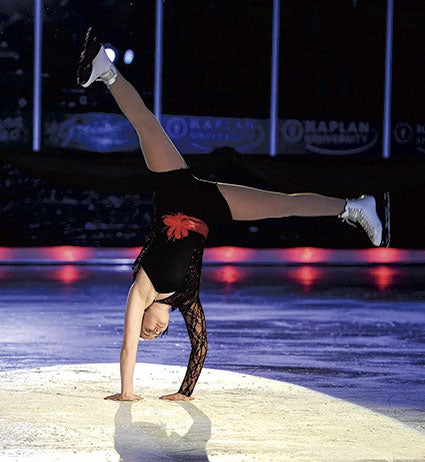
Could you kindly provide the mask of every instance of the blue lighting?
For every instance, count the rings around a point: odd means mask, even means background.
[[[277,153],[278,133],[278,109],[279,75],[279,46],[280,24],[280,0],[274,0],[273,5],[273,21],[272,44],[272,57],[271,80],[270,116],[270,155],[274,157]]]
[[[41,75],[42,71],[42,42],[43,20],[42,0],[35,0],[34,7],[34,67],[33,74],[34,72],[33,87],[33,151],[38,152],[41,148],[41,123],[42,114],[41,97],[42,85],[41,81],[42,77]]]
[[[134,51],[130,49],[129,49],[125,51],[123,60],[125,64],[129,65],[133,62],[134,58]]]
[[[387,12],[386,35],[385,73],[384,94],[384,112],[383,135],[383,150],[382,154],[384,158],[389,159],[391,152],[391,114],[392,80],[392,56],[393,26],[394,4],[393,0],[387,0]]]
[[[162,0],[156,0],[155,36],[155,60],[154,83],[154,112],[156,117],[161,121],[162,109],[162,81],[163,37],[163,4]]]

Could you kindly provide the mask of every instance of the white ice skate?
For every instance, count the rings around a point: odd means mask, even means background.
[[[378,215],[376,201],[373,196],[364,195],[357,199],[347,200],[344,211],[339,217],[344,221],[354,226],[359,225],[363,228],[374,246],[383,246],[388,247],[390,243],[390,214],[389,193],[384,193],[384,218],[383,223]]]

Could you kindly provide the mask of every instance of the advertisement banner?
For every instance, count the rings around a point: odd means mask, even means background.
[[[379,128],[370,122],[365,121],[315,120],[307,120],[288,119],[279,121],[279,143],[278,152],[284,154],[307,154],[330,155],[348,155],[359,154],[380,155],[380,145],[381,147]]]
[[[375,122],[365,121],[304,119],[280,119],[278,123],[278,154],[291,155],[322,155],[337,156],[350,155],[375,156],[380,157],[382,153],[382,127]],[[207,153],[222,147],[230,147],[243,154],[269,154],[270,123],[268,119],[261,119],[195,116],[163,115],[161,121],[166,132],[179,151],[186,154]],[[135,151],[139,149],[138,137],[130,122],[122,114],[106,113],[94,113],[74,114],[50,113],[44,116],[42,146],[48,148],[65,148],[104,153]],[[412,153],[425,154],[425,124],[399,122],[393,126],[392,154],[407,154]],[[0,145],[23,145],[31,142],[31,125],[22,114],[0,116]]]
[[[267,152],[268,144],[266,133],[268,126],[268,122],[248,119],[184,116],[170,116],[164,115],[161,119],[163,127],[178,149],[184,153],[207,153],[219,147],[230,146],[241,152]],[[129,121],[123,116],[119,114],[88,113],[68,115],[61,114],[56,117],[51,115],[45,124],[44,145],[53,148],[69,148],[99,152],[117,152],[134,151],[140,148],[137,134]]]
[[[108,153],[109,152],[118,152],[133,151],[139,149],[139,144],[137,134],[129,121],[122,114],[88,113],[83,114],[50,114],[44,123],[43,146],[51,148],[68,148],[87,151]]]
[[[398,122],[393,125],[392,136],[392,145],[391,154],[400,156],[413,155],[425,155],[425,123],[417,123],[401,121],[403,122]]]

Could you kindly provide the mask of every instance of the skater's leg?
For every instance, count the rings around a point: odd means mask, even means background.
[[[254,220],[270,218],[277,218],[295,216],[311,217],[316,216],[337,216],[343,213],[346,200],[344,199],[330,197],[312,193],[287,194],[278,192],[267,191],[259,189],[243,186],[219,183],[218,186],[229,206],[234,220]]]
[[[360,225],[367,234],[374,246],[389,245],[388,222],[386,217],[385,229],[377,213],[375,197],[369,196],[363,196],[358,199],[348,200],[311,193],[288,194],[263,190],[242,186],[218,183],[218,187],[229,206],[234,220],[253,220],[294,216],[307,217],[314,217],[333,216],[338,217],[350,223]]]
[[[133,125],[139,137],[141,148],[148,168],[153,171],[158,172],[187,168],[185,161],[167,135],[160,124],[158,120],[148,108],[135,88],[118,72],[116,80],[109,88],[115,100],[123,113]]]
[[[77,81],[80,85],[86,88],[96,81],[102,81],[107,85],[121,110],[134,126],[139,137],[140,143],[147,166],[151,170],[157,172],[169,171],[188,167],[184,160],[164,131],[156,117],[146,106],[140,95],[134,87],[119,73],[114,65],[109,59],[102,44],[98,40],[90,27],[87,33],[85,42],[79,65]]]

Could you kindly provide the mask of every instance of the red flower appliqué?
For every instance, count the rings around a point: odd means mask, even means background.
[[[165,225],[164,230],[166,229],[167,231],[168,240],[175,239],[180,239],[188,236],[189,231],[193,231],[203,235],[206,239],[209,231],[208,227],[202,220],[182,214],[183,213],[178,212],[177,214],[170,214],[162,216],[162,220]]]

